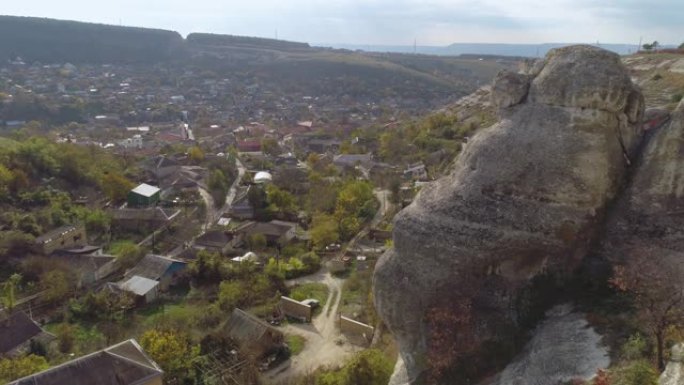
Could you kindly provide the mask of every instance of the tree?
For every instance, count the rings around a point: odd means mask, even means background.
[[[269,211],[282,215],[294,213],[297,209],[295,198],[292,194],[279,188],[272,184],[271,184],[266,187],[266,192]]]
[[[10,358],[0,359],[0,383],[6,383],[19,378],[24,377],[43,370],[47,369],[49,366],[44,357],[30,354],[26,356],[15,358]]]
[[[198,147],[198,146],[194,146],[189,149],[188,154],[190,161],[196,164],[197,164],[203,161],[205,157],[205,155],[201,148]]]
[[[311,241],[314,247],[318,249],[322,249],[326,246],[336,242],[339,240],[339,232],[336,220],[332,216],[325,214],[318,214],[313,217],[312,226],[310,230]]]
[[[278,144],[278,141],[274,138],[265,137],[261,140],[261,144],[262,152],[268,155],[275,156],[279,155],[280,153],[280,148]]]
[[[250,249],[253,250],[262,250],[266,248],[267,244],[267,240],[264,234],[250,234],[247,239],[247,243]]]
[[[64,298],[75,285],[74,279],[69,279],[64,271],[59,270],[47,271],[41,275],[40,282],[41,287],[44,291],[43,299],[48,302],[55,302]]]
[[[680,50],[684,50],[684,43],[683,43],[679,45],[678,48]]]
[[[134,186],[133,182],[121,175],[116,173],[107,173],[102,178],[100,184],[102,190],[109,199],[116,201],[120,201],[126,199],[128,193]]]
[[[225,201],[227,193],[228,193],[229,185],[228,181],[224,173],[219,169],[215,169],[210,175],[208,179],[207,185],[212,196],[216,207],[222,207]]]
[[[684,323],[684,284],[681,280],[683,269],[679,263],[668,262],[662,257],[650,258],[641,254],[629,259],[625,264],[615,266],[610,282],[613,287],[622,292],[631,294],[634,300],[640,321],[650,332],[655,340],[656,352],[656,364],[659,370],[663,370],[665,366],[664,352],[666,331],[671,327],[681,327]]]
[[[3,284],[3,295],[2,300],[3,307],[7,309],[10,314],[12,313],[16,305],[16,293],[19,284],[22,278],[21,274],[15,273],[10,276],[10,278]]]
[[[345,367],[343,371],[345,383],[350,385],[354,384],[383,385],[387,384],[393,371],[393,364],[382,352],[376,349],[369,349],[361,352],[354,356],[351,360]]]
[[[134,266],[142,259],[144,255],[144,251],[141,247],[134,243],[130,242],[126,242],[119,244],[114,252],[122,268],[126,269]]]
[[[165,376],[167,380],[179,379],[190,377],[193,366],[193,361],[199,354],[199,346],[193,345],[190,337],[187,333],[177,330],[160,330],[152,329],[147,331],[141,336],[140,343],[146,353],[150,355],[152,359],[158,363],[165,372]]]

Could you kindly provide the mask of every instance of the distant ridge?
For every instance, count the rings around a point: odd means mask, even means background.
[[[30,17],[0,16],[0,60],[14,59],[18,57],[28,61],[77,63],[84,62],[105,63],[128,62],[153,62],[170,59],[183,48],[184,41],[180,33],[165,30],[118,26]]]
[[[365,45],[343,44],[315,44],[322,46],[329,46],[333,48],[356,50],[361,50],[371,52],[406,53],[412,53],[436,55],[451,55],[456,56],[465,54],[478,55],[512,56],[517,57],[544,57],[548,51],[552,49],[577,44],[575,43],[554,43],[532,44],[510,44],[488,43],[455,43],[447,46],[433,46],[391,45]],[[615,52],[621,55],[631,54],[636,52],[637,48],[637,44],[591,44],[599,47]]]
[[[309,49],[310,47],[308,43],[293,42],[289,41],[265,38],[230,35],[203,33],[192,33],[187,36],[187,42],[191,44],[205,45],[222,46],[253,47],[281,49]]]
[[[20,58],[27,62],[58,63],[153,63],[174,60],[182,60],[189,57],[188,48],[193,47],[209,46],[216,47],[239,47],[267,49],[296,50],[310,49],[309,45],[304,43],[262,38],[201,33],[191,33],[185,40],[178,32],[158,29],[119,26],[31,17],[0,16],[0,62]]]

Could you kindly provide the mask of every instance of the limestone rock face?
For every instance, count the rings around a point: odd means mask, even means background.
[[[681,262],[684,255],[684,156],[684,102],[680,102],[667,125],[654,132],[646,145],[631,184],[622,195],[607,224],[606,234],[601,244],[600,254],[612,264],[621,264],[632,258],[645,258],[671,274],[676,274],[684,281],[684,267]]]
[[[673,346],[670,361],[666,367],[665,371],[661,375],[659,379],[659,385],[684,385],[684,344],[678,344]]]
[[[528,75],[506,71],[501,71],[495,78],[493,82],[491,96],[493,105],[497,108],[506,108],[520,103],[527,94],[530,86],[530,78]]]
[[[393,235],[394,248],[386,253],[377,264],[374,277],[374,294],[376,309],[398,341],[406,373],[395,377],[397,383],[425,384],[436,371],[443,370],[451,350],[442,348],[450,345],[466,355],[476,356],[488,347],[510,338],[527,316],[530,288],[537,276],[563,277],[571,272],[584,257],[591,241],[595,239],[607,203],[615,197],[623,181],[629,158],[639,140],[639,130],[629,115],[642,116],[644,103],[616,55],[590,46],[572,46],[551,51],[535,77],[529,77],[529,93],[524,76],[503,75],[497,78],[496,94],[509,89],[512,95],[493,96],[493,101],[502,108],[499,123],[479,133],[468,143],[450,175],[424,188],[411,205],[396,216]]]

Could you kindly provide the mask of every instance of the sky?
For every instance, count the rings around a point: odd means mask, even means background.
[[[106,0],[1,0],[0,14],[44,17],[121,25],[168,29],[180,32],[184,36],[191,32],[205,32],[286,39],[317,44],[412,45],[447,45],[453,43],[618,43],[636,44],[641,40],[648,42],[656,40],[663,44],[681,44],[684,40],[684,0],[449,0]]]

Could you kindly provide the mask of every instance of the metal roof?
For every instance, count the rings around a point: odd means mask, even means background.
[[[130,191],[132,192],[146,197],[150,197],[159,192],[161,190],[157,187],[153,186],[143,183]]]
[[[120,284],[120,288],[126,291],[131,292],[139,296],[144,296],[156,287],[160,283],[154,280],[139,276],[135,275],[126,281]]]

